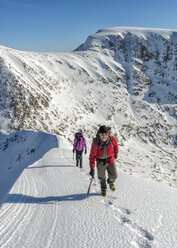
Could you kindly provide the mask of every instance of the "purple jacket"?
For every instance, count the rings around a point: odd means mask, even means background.
[[[78,133],[74,141],[73,148],[78,151],[83,151],[85,146],[85,151],[87,149],[86,140],[84,137],[82,132],[80,133]]]

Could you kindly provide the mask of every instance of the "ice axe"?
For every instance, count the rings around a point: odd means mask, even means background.
[[[93,177],[92,177],[90,182],[88,190],[87,195],[89,194],[91,186],[93,179]]]

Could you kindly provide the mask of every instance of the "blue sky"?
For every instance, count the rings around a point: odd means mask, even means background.
[[[101,0],[0,0],[0,45],[9,47],[21,50],[32,51],[70,52],[76,48],[85,41],[87,37],[102,28],[113,27],[146,27],[172,29],[177,29],[177,0]]]

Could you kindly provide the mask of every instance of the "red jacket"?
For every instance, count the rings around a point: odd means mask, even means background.
[[[95,168],[95,160],[99,159],[103,153],[103,145],[98,151],[99,146],[96,138],[94,138],[92,144],[89,158],[90,164],[90,168],[93,169]],[[112,141],[113,147],[110,143],[110,139],[108,134],[108,142],[107,153],[108,163],[111,164],[114,162],[115,158],[116,155],[117,157],[118,151],[118,145],[116,140],[114,136],[112,136]],[[99,138],[100,140],[100,137]],[[112,156],[113,155],[115,156]]]

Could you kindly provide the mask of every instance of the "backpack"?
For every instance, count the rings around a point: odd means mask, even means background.
[[[76,133],[75,134],[75,139],[77,140],[76,145],[76,147],[79,141],[80,143],[81,139],[85,138],[84,137],[80,135],[78,137],[79,132],[78,132]]]
[[[75,139],[76,139],[79,133],[78,131],[76,134],[75,132]]]

